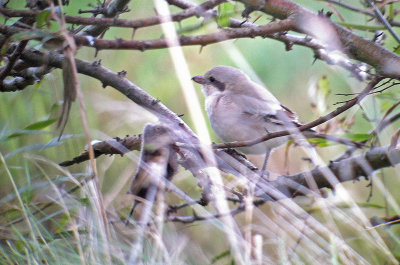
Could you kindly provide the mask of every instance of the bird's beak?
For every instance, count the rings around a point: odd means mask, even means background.
[[[205,76],[199,75],[192,77],[192,80],[196,82],[196,83],[203,84],[205,83],[206,79],[203,77]]]

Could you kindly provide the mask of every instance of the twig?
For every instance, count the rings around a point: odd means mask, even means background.
[[[307,189],[307,179],[311,177],[314,179],[319,189],[324,188],[334,188],[327,178],[325,178],[325,172],[330,171],[334,174],[338,182],[354,181],[363,176],[367,177],[372,176],[374,170],[396,165],[400,163],[400,150],[392,149],[386,146],[373,149],[363,154],[357,155],[335,162],[331,162],[328,166],[322,167],[316,167],[312,170],[291,175],[279,176],[277,180],[266,183],[268,190],[264,191],[270,197],[254,201],[254,205],[258,206],[268,201],[274,201],[304,195],[308,193],[312,193],[311,189]],[[244,206],[242,205],[227,213],[216,214],[208,216],[198,216],[195,212],[193,216],[168,216],[166,221],[188,223],[216,218],[220,218],[229,214],[234,215],[238,214],[244,211]],[[283,195],[275,196],[277,191],[282,191]],[[367,169],[364,165],[368,165]]]
[[[65,21],[68,23],[84,25],[100,25],[106,27],[116,27],[133,28],[135,29],[145,27],[153,26],[162,23],[163,19],[158,16],[144,18],[142,19],[128,20],[128,19],[106,18],[89,17],[69,16],[65,16]],[[212,1],[207,1],[197,6],[196,5],[181,12],[171,15],[171,20],[177,22],[181,21],[188,18],[195,16],[199,17],[207,11],[222,3],[228,0],[214,0]],[[42,12],[41,11],[33,10],[14,10],[6,8],[0,8],[0,13],[6,16],[11,17],[35,17]]]
[[[379,20],[380,20],[380,22],[384,24],[384,26],[388,29],[391,34],[396,40],[399,44],[400,42],[400,38],[397,34],[393,29],[390,24],[382,14],[380,11],[374,4],[371,0],[366,0],[369,5],[369,6],[373,8],[374,12]]]
[[[377,44],[361,37],[341,26],[331,21],[327,18],[317,14],[297,4],[293,1],[285,0],[278,0],[261,2],[249,0],[236,0],[245,4],[248,9],[257,10],[273,16],[280,19],[286,19],[291,18],[296,20],[296,27],[294,31],[311,35],[315,38],[322,38],[323,43],[333,49],[340,49],[346,54],[358,60],[366,63],[376,68],[379,73],[388,77],[400,77],[400,60],[399,56]],[[310,26],[317,23],[320,25],[317,30]],[[321,34],[320,28],[323,28],[326,34]]]
[[[9,75],[18,59],[25,48],[28,42],[28,40],[22,40],[17,46],[13,53],[9,58],[8,62],[5,68],[5,69],[2,70],[0,74],[0,83],[3,83],[3,80]]]
[[[295,22],[289,19],[284,21],[274,22],[260,26],[248,28],[228,29],[223,29],[219,32],[195,36],[179,36],[179,44],[182,46],[198,45],[205,46],[209,44],[216,43],[231,39],[246,38],[260,36],[264,36],[278,32],[285,31],[292,29]],[[157,39],[140,41],[136,40],[124,40],[120,39],[114,40],[89,39],[85,37],[76,36],[75,41],[80,45],[91,47],[93,47],[99,50],[106,49],[129,49],[145,51],[151,49],[160,49],[168,47],[168,42],[164,39]],[[3,25],[0,30],[5,27]]]
[[[362,9],[357,8],[346,3],[342,1],[332,0],[322,0],[322,1],[334,4],[345,8],[355,12],[364,14],[370,16],[375,17],[374,13],[372,12],[367,11]]]

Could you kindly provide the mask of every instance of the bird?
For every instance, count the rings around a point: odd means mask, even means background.
[[[173,143],[175,142],[173,131],[163,124],[147,124],[143,130],[142,139],[140,160],[137,171],[131,183],[128,193],[134,195],[135,198],[127,219],[125,220],[128,222],[138,204],[144,200],[152,202],[154,201],[156,194],[160,187],[162,182],[164,181],[163,178],[169,181],[176,173],[178,166],[176,154],[172,149]]]
[[[253,140],[269,133],[297,128],[302,125],[298,120],[297,115],[292,111],[281,103],[272,93],[262,86],[253,81],[241,70],[230,66],[221,66],[214,67],[203,75],[197,75],[192,78],[193,81],[202,85],[202,91],[205,96],[205,107],[212,128],[218,137],[225,142]],[[239,147],[238,149],[246,154],[255,155],[268,154],[276,148],[284,144],[289,140],[289,136],[275,138],[250,146]]]

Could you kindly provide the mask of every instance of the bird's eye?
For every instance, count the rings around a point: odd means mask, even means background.
[[[211,76],[210,78],[209,76],[209,81],[212,82],[216,81],[215,80],[215,78]]]

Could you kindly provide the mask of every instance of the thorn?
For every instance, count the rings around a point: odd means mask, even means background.
[[[119,77],[126,77],[127,71],[125,70],[123,70],[117,73]]]
[[[252,22],[253,24],[263,16],[261,15],[260,15]]]
[[[160,102],[160,100],[158,99],[154,99],[151,104],[154,105]]]
[[[312,65],[315,64],[316,60],[317,62],[318,56],[314,55],[314,59],[312,63]]]
[[[248,19],[246,19],[239,24],[240,26],[240,27],[247,22],[248,22]]]
[[[134,28],[132,29],[131,40],[135,39],[134,38],[134,36],[136,32],[136,28]]]
[[[94,61],[92,64],[92,66],[97,67],[101,65],[101,59],[97,60],[99,61]]]
[[[290,42],[285,42],[285,50],[287,51],[291,51],[293,48],[293,44],[294,46],[293,42],[289,41]]]

